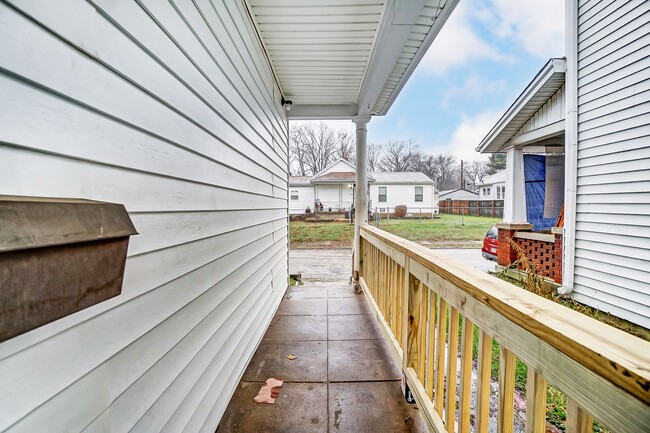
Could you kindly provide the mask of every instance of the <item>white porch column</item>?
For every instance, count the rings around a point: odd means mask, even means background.
[[[527,223],[525,184],[523,154],[522,149],[512,147],[507,149],[506,176],[506,195],[504,201],[504,212],[503,223]]]
[[[353,273],[352,277],[355,283],[355,291],[359,290],[358,282],[361,258],[360,257],[360,226],[368,223],[368,201],[367,152],[367,125],[370,120],[370,116],[359,116],[352,119],[356,126],[356,182],[355,205],[355,223],[353,252],[354,256]]]

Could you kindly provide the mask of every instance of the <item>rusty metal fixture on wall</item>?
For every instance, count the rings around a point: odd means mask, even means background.
[[[123,205],[87,200],[0,196],[0,341],[3,341],[111,298],[121,293],[129,236],[137,233]]]

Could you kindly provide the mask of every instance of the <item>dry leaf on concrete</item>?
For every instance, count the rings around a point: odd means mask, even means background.
[[[298,358],[298,357],[292,354],[285,356],[288,358],[286,359],[293,360],[294,360]]]

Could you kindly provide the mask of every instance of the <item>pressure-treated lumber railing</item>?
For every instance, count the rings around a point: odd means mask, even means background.
[[[402,368],[406,380],[431,431],[442,432],[469,432],[471,422],[477,432],[488,432],[492,338],[500,343],[500,356],[497,431],[512,432],[514,416],[515,360],[519,359],[528,366],[527,391],[526,432],[545,432],[547,382],[568,395],[567,432],[592,432],[592,416],[613,432],[650,432],[650,343],[630,335],[421,246],[371,226],[362,226],[360,283],[374,311],[395,358]],[[478,329],[477,392],[476,405],[470,404],[473,361],[473,329]]]

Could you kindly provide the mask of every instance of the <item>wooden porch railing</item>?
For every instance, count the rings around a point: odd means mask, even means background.
[[[431,431],[440,432],[469,432],[472,419],[476,432],[488,432],[492,338],[500,343],[498,432],[512,432],[514,417],[515,364],[517,358],[528,365],[527,391],[526,432],[545,432],[547,382],[551,383],[568,396],[567,429],[568,433],[592,431],[592,416],[613,432],[650,432],[650,343],[630,335],[425,248],[371,226],[361,228],[361,256],[360,283],[377,317],[383,332]],[[473,362],[473,329],[478,328],[477,390],[476,405],[470,405]]]

